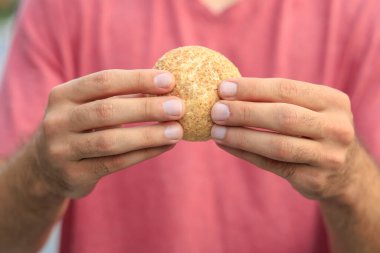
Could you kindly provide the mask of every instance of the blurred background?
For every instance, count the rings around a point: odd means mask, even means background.
[[[11,41],[13,29],[14,20],[15,18],[16,12],[19,2],[18,0],[0,0],[0,78],[2,77],[6,60],[7,54]]]
[[[14,28],[15,21],[17,16],[17,11],[18,7],[22,4],[20,0],[0,0],[0,85],[4,73],[4,69],[8,53],[12,39]],[[49,240],[40,253],[58,253],[59,242],[60,234],[60,225],[58,224],[53,230]]]

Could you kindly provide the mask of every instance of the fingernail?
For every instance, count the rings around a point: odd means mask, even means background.
[[[180,100],[174,99],[173,100],[169,100],[163,103],[163,108],[165,113],[171,116],[177,116],[181,115],[182,111],[182,104]]]
[[[214,106],[213,106],[211,114],[213,120],[216,121],[222,121],[226,120],[230,116],[230,112],[228,106],[222,103],[217,102]]]
[[[171,84],[173,82],[173,78],[171,74],[167,73],[161,73],[154,77],[154,82],[157,87],[162,88],[168,88]]]
[[[220,140],[224,139],[224,138],[226,134],[227,128],[222,126],[215,125],[212,127],[211,134],[212,138]]]
[[[225,81],[221,83],[219,88],[221,96],[224,97],[232,97],[236,95],[237,91],[237,84],[233,82]]]
[[[176,140],[180,139],[182,136],[182,130],[180,126],[178,125],[171,125],[167,127],[166,128],[164,132],[165,137],[169,139]]]

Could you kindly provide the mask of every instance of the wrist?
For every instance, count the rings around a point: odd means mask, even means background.
[[[336,207],[348,209],[358,209],[363,199],[367,199],[372,194],[374,189],[380,189],[380,173],[374,162],[365,149],[357,142],[354,145],[349,155],[347,163],[348,168],[347,169],[345,183],[341,188],[341,192],[334,197],[320,201],[322,208],[336,208]]]
[[[51,203],[58,203],[63,202],[65,198],[57,193],[49,184],[46,178],[42,175],[40,165],[36,153],[36,139],[34,138],[8,161],[2,178],[6,187],[11,195],[14,197],[15,201],[21,201],[30,200],[26,202],[32,203],[45,202],[46,204]]]
[[[48,198],[57,200],[57,201],[65,199],[65,197],[59,190],[58,184],[51,173],[48,173],[48,169],[44,165],[43,158],[40,157],[39,151],[41,148],[38,144],[38,138],[39,133],[38,132],[32,140],[31,139],[30,145],[26,147],[25,152],[26,160],[30,160],[30,166],[29,175],[31,183],[32,194],[38,198]]]

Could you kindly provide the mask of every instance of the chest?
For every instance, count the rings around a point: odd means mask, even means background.
[[[144,1],[120,1],[114,0],[109,2],[99,1],[100,9],[107,9],[100,15],[93,15],[86,24],[93,27],[88,27],[84,24],[77,28],[88,33],[85,37],[81,31],[81,43],[87,45],[80,48],[78,59],[88,59],[90,55],[94,61],[81,60],[76,63],[80,75],[104,69],[115,68],[133,69],[138,68],[151,68],[159,57],[165,52],[176,47],[186,45],[202,45],[221,52],[233,61],[238,67],[244,76],[269,77],[283,77],[302,80],[317,83],[334,83],[334,76],[328,73],[343,71],[337,68],[335,72],[331,70],[331,66],[336,66],[340,56],[340,49],[335,46],[346,35],[340,31],[332,34],[327,28],[331,25],[328,20],[322,18],[328,11],[328,1],[321,1],[307,4],[299,1],[269,1],[265,4],[260,1],[245,1],[237,3],[221,14],[217,15],[213,14],[198,1],[170,0]],[[333,54],[328,52],[334,50]]]

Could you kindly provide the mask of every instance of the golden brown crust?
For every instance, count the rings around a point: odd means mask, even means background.
[[[175,77],[176,85],[172,92],[168,94],[180,97],[185,101],[186,110],[183,118],[179,121],[184,130],[184,140],[193,141],[205,141],[210,139],[210,134],[213,123],[211,117],[211,109],[215,102],[219,100],[217,89],[222,80],[239,77],[241,76],[238,69],[223,55],[213,50],[199,46],[186,46],[174,49],[164,54],[155,64],[155,69],[170,71]]]

